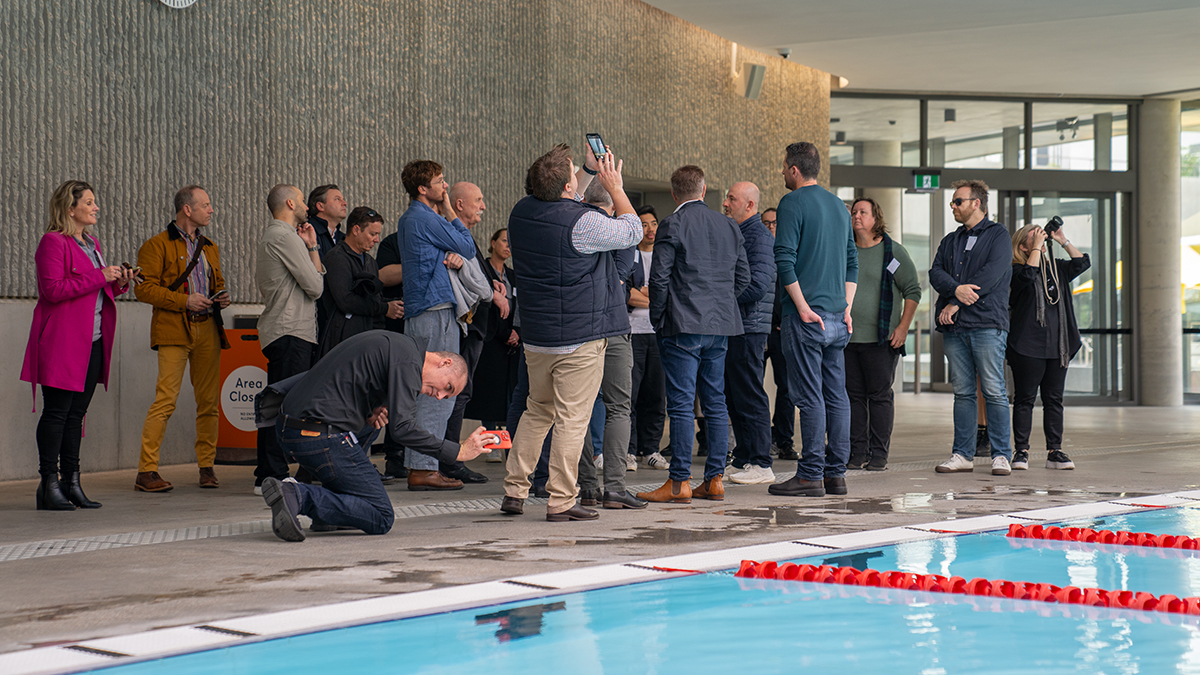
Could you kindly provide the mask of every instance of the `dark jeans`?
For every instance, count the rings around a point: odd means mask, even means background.
[[[846,387],[850,406],[850,456],[859,463],[869,460],[877,464],[886,464],[894,421],[894,393],[892,388],[896,366],[900,355],[890,344],[860,343],[849,343],[844,350]]]
[[[1029,450],[1034,403],[1040,389],[1043,408],[1043,427],[1047,450],[1060,450],[1062,446],[1063,425],[1063,398],[1067,369],[1061,366],[1058,359],[1045,359],[1026,357],[1009,351],[1008,360],[1012,369],[1014,385],[1014,400],[1012,418],[1012,431],[1016,450]]]
[[[723,474],[728,445],[728,416],[724,391],[725,358],[728,344],[726,336],[686,334],[659,338],[659,345],[667,386],[667,409],[670,422],[670,446],[672,454],[669,475],[672,480],[685,481],[690,480],[693,436],[695,425],[695,403],[698,393],[702,411],[706,419],[708,452],[704,473],[704,480]]]
[[[466,362],[468,375],[466,384],[455,400],[453,409],[446,426],[444,438],[455,443],[460,442],[465,409],[472,396],[475,371],[478,365],[483,346],[483,340],[475,333],[470,333],[460,339],[460,353]],[[450,464],[440,463],[439,470],[443,473],[454,472],[464,466],[462,462],[456,461]]]
[[[768,468],[773,464],[770,454],[770,430],[771,426],[770,403],[764,389],[765,351],[768,336],[765,332],[729,337],[725,366],[725,395],[728,405],[730,424],[736,439],[734,453],[734,466],[741,466],[748,462],[756,466]]]
[[[665,418],[665,379],[656,336],[652,334],[632,334],[631,339],[633,362],[631,376],[631,431],[628,454],[643,456],[658,452],[664,430]]]
[[[103,363],[103,340],[95,340],[92,345],[83,391],[78,392],[42,385],[43,410],[36,429],[36,439],[39,456],[39,474],[43,476],[56,475],[60,470],[64,474],[78,473],[80,469],[79,461],[83,422],[101,374]]]
[[[529,383],[527,366],[523,349],[518,349],[518,369],[517,382],[514,388],[506,420],[506,428],[509,432],[510,438],[515,437],[520,419],[527,408],[527,401],[529,393]],[[549,476],[549,452],[553,427],[544,440],[540,457],[534,472],[530,478],[533,486],[540,489],[544,489]]]
[[[786,362],[782,347],[782,331],[773,329],[768,337],[766,357],[770,360],[776,389],[775,404],[771,429],[772,443],[781,450],[793,450],[794,443],[796,411],[789,394]]]
[[[262,347],[262,351],[268,360],[267,383],[272,384],[309,370],[311,366],[315,345],[294,336],[285,335]],[[264,478],[273,477],[281,480],[289,475],[288,460],[280,447],[277,436],[271,428],[257,430],[257,466],[254,472],[256,484],[260,484]]]
[[[977,443],[977,413],[976,385],[977,378],[986,403],[987,423],[991,457],[1003,456],[1011,462],[1010,430],[1011,426],[1003,365],[1007,339],[1007,330],[979,328],[943,332],[943,346],[950,370],[949,374],[954,393],[954,435],[953,452],[969,459],[974,459]]]
[[[843,350],[850,338],[843,314],[818,312],[825,325],[804,322],[794,313],[783,318],[782,335],[789,380],[789,393],[798,410],[801,428],[802,449],[796,476],[804,480],[821,480],[825,477],[843,477],[849,456],[849,437],[850,415],[846,386]]]
[[[280,415],[276,425],[280,445],[285,453],[320,481],[320,486],[298,483],[296,487],[300,500],[300,513],[311,517],[314,523],[357,528],[369,534],[386,534],[394,524],[394,511],[379,474],[369,459],[370,448],[379,431],[368,426],[357,434],[337,433],[304,436],[306,432],[284,426],[285,415]]]

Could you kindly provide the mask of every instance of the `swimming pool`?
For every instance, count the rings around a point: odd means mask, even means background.
[[[696,673],[719,672],[792,673],[801,670],[866,673],[1144,673],[1200,671],[1200,616],[1182,615],[810,583],[737,579],[728,571],[744,558],[1027,581],[1200,597],[1200,552],[1007,538],[1010,523],[1068,522],[1075,526],[1200,536],[1200,492],[1188,492],[810,539],[620,565],[611,565],[262,616],[85,643],[96,653],[75,652],[95,659],[153,658],[102,669],[104,675],[339,672],[421,673],[562,671],[572,673]],[[135,653],[138,640],[162,646],[172,632],[188,630],[190,639],[218,641],[222,648],[161,658]],[[311,626],[379,622],[315,632]],[[670,569],[724,570],[688,576]],[[60,668],[57,672],[97,667],[95,662]],[[406,614],[412,618],[380,620]]]

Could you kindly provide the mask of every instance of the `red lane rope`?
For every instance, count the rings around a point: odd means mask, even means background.
[[[919,574],[897,571],[858,570],[852,567],[817,566],[743,560],[735,577],[863,586],[1046,602],[1183,614],[1200,615],[1200,597],[1180,598],[1173,595],[1156,596],[1147,592],[1113,591],[1095,588],[1063,587],[1047,584],[978,578],[967,580],[961,577],[948,577],[932,574]]]
[[[1009,527],[1007,536],[1011,538],[1076,542],[1178,549],[1185,550],[1200,550],[1200,540],[1185,536],[1164,534],[1160,535],[1122,531],[1096,530],[1089,528],[1081,528],[1034,525],[1024,525],[1014,524]]]

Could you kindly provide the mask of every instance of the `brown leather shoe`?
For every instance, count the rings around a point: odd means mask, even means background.
[[[138,472],[135,482],[135,491],[152,492],[163,492],[173,490],[173,485],[162,478],[157,471],[152,471],[148,472]]]
[[[520,498],[512,497],[507,495],[503,498],[500,510],[504,513],[514,515],[522,515],[524,500]]]
[[[213,467],[199,467],[199,486],[202,488],[219,488],[219,482],[215,475]]]
[[[640,499],[652,502],[690,503],[693,494],[689,481],[677,481],[668,479],[661,487],[651,492],[642,492],[635,495]]]
[[[722,480],[722,475],[717,475],[711,479],[703,481],[701,484],[692,490],[692,498],[703,499],[718,501],[723,501],[725,493]]]
[[[595,520],[599,518],[599,512],[585,508],[578,504],[567,510],[555,513],[547,513],[546,520],[550,522],[563,522],[574,521]]]
[[[410,470],[407,480],[408,490],[413,491],[457,490],[463,487],[462,481],[449,478],[437,471],[425,470]]]

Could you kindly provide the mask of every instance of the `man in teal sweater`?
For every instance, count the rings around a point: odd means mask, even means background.
[[[850,408],[845,386],[844,350],[852,330],[850,311],[857,285],[858,259],[848,211],[840,199],[817,184],[821,157],[813,143],[799,142],[788,146],[783,173],[785,185],[792,191],[779,202],[774,252],[780,285],[783,291],[782,345],[787,366],[789,394],[799,410],[802,450],[795,478],[768,487],[770,494],[789,496],[819,496],[847,493],[844,475],[849,455]]]

